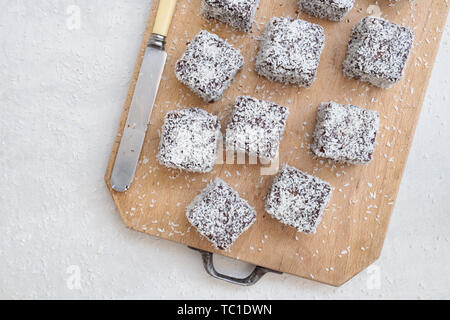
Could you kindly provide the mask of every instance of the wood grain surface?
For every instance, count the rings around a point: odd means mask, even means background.
[[[343,22],[338,23],[313,18],[297,11],[296,0],[261,1],[251,34],[238,32],[223,24],[204,19],[199,13],[201,0],[179,0],[167,42],[168,59],[133,185],[125,194],[112,191],[109,181],[145,47],[149,39],[158,0],[154,1],[147,26],[105,178],[118,209],[127,227],[156,236],[258,265],[337,286],[342,284],[379,258],[412,141],[448,12],[448,5],[446,0],[396,1],[381,1],[357,0],[355,6]],[[224,129],[234,100],[237,95],[249,95],[288,106],[291,112],[280,150],[279,165],[289,164],[329,182],[334,188],[333,195],[316,235],[300,234],[293,228],[282,225],[264,212],[264,198],[273,180],[273,175],[263,175],[263,164],[217,164],[211,174],[193,174],[165,168],[156,161],[160,130],[165,114],[170,110],[186,107],[200,107],[220,117]],[[258,39],[272,16],[286,16],[297,17],[323,26],[326,34],[326,42],[315,83],[308,89],[272,83],[254,73],[254,62],[258,46]],[[407,66],[405,78],[391,89],[381,89],[343,77],[342,68],[351,29],[361,18],[370,14],[379,15],[393,22],[410,27],[415,31],[414,47]],[[309,149],[319,103],[333,100],[339,103],[350,103],[381,112],[381,125],[374,159],[369,166],[343,165],[313,157]],[[245,65],[221,101],[207,105],[177,80],[174,73],[174,65],[186,48],[186,44],[202,29],[218,34],[243,52]],[[220,177],[238,191],[257,211],[257,222],[226,252],[218,252],[190,226],[185,216],[185,208],[213,177]]]

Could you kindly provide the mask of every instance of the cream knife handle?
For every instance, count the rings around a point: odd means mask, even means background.
[[[154,23],[153,32],[151,33],[161,35],[165,37],[167,36],[169,29],[175,10],[177,0],[160,0],[156,18]]]

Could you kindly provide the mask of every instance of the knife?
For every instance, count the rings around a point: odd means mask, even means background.
[[[160,82],[166,61],[167,55],[165,51],[165,42],[175,9],[177,0],[160,0],[151,38],[145,52],[128,115],[127,121],[122,136],[112,173],[111,180],[111,185],[114,190],[120,192],[124,192],[129,189],[134,177],[153,107],[157,95]]]

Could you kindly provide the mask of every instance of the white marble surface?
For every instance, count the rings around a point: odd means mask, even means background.
[[[210,278],[203,271],[199,256],[185,247],[128,230],[123,225],[104,184],[103,177],[151,1],[137,0],[110,1],[106,0],[0,0],[0,184],[0,298],[262,298],[330,298],[450,298],[450,120],[449,95],[450,27],[447,26],[410,156],[382,255],[373,268],[360,274],[341,288],[335,288],[287,275],[269,275],[256,286],[249,288],[236,287]],[[235,263],[221,259],[222,268]],[[81,19],[79,27],[75,18],[79,9]],[[237,265],[241,273],[249,268],[245,265]]]

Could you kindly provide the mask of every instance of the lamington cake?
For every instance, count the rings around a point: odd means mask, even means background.
[[[316,177],[303,172],[293,167],[285,166],[276,177],[266,198],[265,211],[282,223],[297,228],[298,232],[311,233],[316,233],[317,228],[322,219],[324,211],[328,204],[332,191],[331,185]]]
[[[342,21],[343,19],[352,8],[354,4],[355,0],[298,0],[300,10],[310,15],[320,18],[327,19],[333,21]]]
[[[271,102],[259,100],[255,98],[247,96],[239,96],[236,100],[231,118],[227,126],[225,139],[226,149],[240,153],[246,153],[261,159],[269,161],[273,160],[278,154],[279,146],[285,130],[286,123],[289,113],[289,109]]]
[[[287,84],[294,84],[300,86],[309,87],[315,79],[321,55],[324,45],[325,35],[322,27],[303,20],[288,18],[279,18],[275,17],[270,20],[261,39],[259,51],[257,55],[255,69],[259,75],[263,76],[272,81],[276,81]]]
[[[257,8],[260,0],[202,0],[201,11],[204,16],[209,19],[216,19],[229,25],[234,28],[248,33],[251,30]]]
[[[217,249],[224,250],[230,247],[256,220],[256,212],[244,199],[240,198],[239,194],[235,191],[221,179],[216,178],[201,192],[187,208],[186,215],[188,220],[197,230],[200,234],[208,239]]]
[[[188,46],[181,59],[176,62],[175,71],[177,78],[195,93],[207,102],[213,102],[219,100],[225,91],[231,84],[236,74],[242,67],[244,63],[244,59],[240,52],[225,41],[216,35],[205,31],[200,31]]]
[[[343,105],[332,102],[322,103],[318,110],[317,119],[314,135],[314,141],[311,147],[314,154],[320,157],[328,158],[338,162],[343,162],[353,164],[367,164],[372,160],[376,142],[376,138],[380,123],[380,117],[378,112],[369,110],[353,105]]]
[[[364,17],[353,29],[351,37],[348,46],[347,55],[343,64],[343,71],[345,76],[370,83],[375,86],[383,88],[389,88],[402,79],[409,55],[413,45],[414,34],[411,29],[397,25],[381,18],[375,17]]]
[[[218,139],[220,136],[220,124],[217,117],[210,114],[204,110],[197,108],[178,110],[167,112],[161,132],[161,137],[159,147],[159,151],[157,157],[160,163],[166,167],[180,169],[192,172],[207,172],[211,171],[216,162],[218,145]]]

